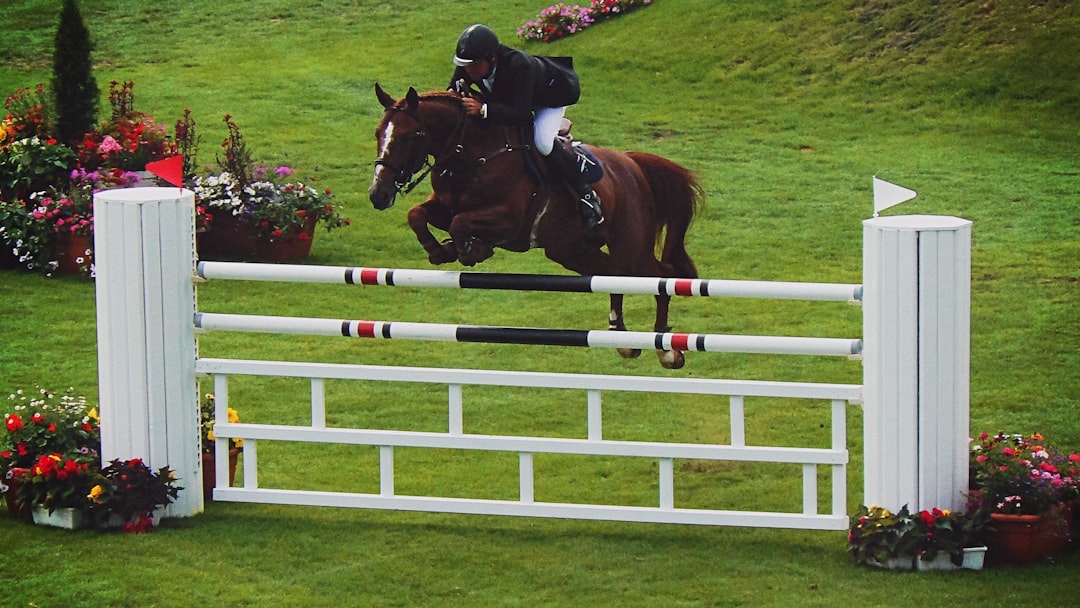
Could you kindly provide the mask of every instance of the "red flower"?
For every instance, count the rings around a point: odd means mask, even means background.
[[[47,429],[48,432],[56,432],[56,425],[53,423],[48,426]]]
[[[1010,447],[1007,447],[1003,448],[1002,453],[1004,455],[1010,456],[1014,456],[1016,453],[1014,449]]]
[[[277,229],[272,232],[272,236],[276,237],[280,237],[282,235],[282,231],[279,229]]]
[[[16,445],[16,448],[20,456],[26,456],[29,452],[25,442],[21,442]]]
[[[920,512],[920,519],[925,523],[932,526],[936,520],[935,516],[928,511],[924,511]]]
[[[88,423],[84,423],[82,426],[82,429],[87,432],[93,432],[94,429],[93,429],[92,425]]]
[[[7,459],[11,457],[12,453],[10,450],[3,450],[5,451],[0,451],[0,459]]]
[[[24,425],[21,419],[18,414],[12,414],[7,416],[6,417],[6,426],[9,432],[13,432],[24,427]]]
[[[311,237],[305,232],[301,232],[298,236],[299,241],[300,240],[307,240]]]
[[[41,424],[45,419],[44,415],[39,412],[32,414],[31,422]]]

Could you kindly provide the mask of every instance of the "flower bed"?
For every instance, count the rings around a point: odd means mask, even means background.
[[[146,185],[138,174],[150,163],[181,153],[184,184],[197,192],[197,227],[202,232],[213,231],[213,217],[229,215],[245,230],[241,236],[223,234],[230,231],[221,229],[211,240],[224,238],[247,243],[236,257],[241,259],[276,258],[285,244],[284,258],[304,257],[310,249],[313,224],[321,224],[328,230],[348,225],[331,201],[331,189],[313,186],[313,179],[294,179],[295,170],[287,166],[256,166],[248,152],[239,128],[229,115],[225,119],[228,136],[223,143],[224,158],[218,160],[219,171],[196,178],[195,171],[199,140],[195,122],[188,110],[176,124],[174,141],[169,138],[167,127],[134,107],[134,83],[113,81],[109,88],[110,116],[71,148],[49,136],[54,127],[49,113],[48,92],[44,85],[19,91],[6,100],[8,115],[0,124],[0,265],[51,275],[69,273],[93,274],[93,195],[102,189]]]
[[[577,33],[597,23],[632,11],[651,4],[652,0],[593,0],[589,6],[571,5],[560,2],[542,10],[535,18],[524,23],[516,32],[521,39],[549,42]]]

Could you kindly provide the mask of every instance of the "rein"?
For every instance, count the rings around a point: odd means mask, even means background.
[[[383,166],[396,173],[394,184],[396,192],[403,195],[411,192],[417,186],[438,166],[444,166],[438,175],[453,177],[454,171],[444,168],[448,160],[454,155],[461,156],[464,152],[464,142],[467,119],[464,108],[458,103],[459,119],[449,136],[443,149],[439,154],[435,155],[424,152],[423,160],[417,169],[410,170],[411,162],[402,167],[396,166],[383,157],[376,158],[375,167]],[[488,162],[504,153],[531,149],[531,145],[525,144],[514,146],[507,138],[504,144],[491,154],[479,157],[474,161],[476,169],[483,166]],[[418,137],[428,138],[428,130],[418,112],[414,114],[407,108],[395,106],[387,109],[387,111],[406,113],[420,124],[420,128],[411,134]],[[456,99],[436,97],[427,100],[443,100],[457,102]],[[423,152],[427,147],[422,145],[419,149]],[[412,177],[417,171],[421,171],[417,177]],[[433,156],[435,163],[430,161]]]

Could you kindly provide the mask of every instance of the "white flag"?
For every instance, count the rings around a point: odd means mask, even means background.
[[[915,191],[881,180],[874,176],[873,181],[874,207],[874,216],[876,217],[880,211],[896,205],[916,197],[917,193]]]

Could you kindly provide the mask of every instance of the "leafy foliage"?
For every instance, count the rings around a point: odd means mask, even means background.
[[[990,526],[989,511],[974,504],[964,513],[956,513],[935,508],[912,514],[905,504],[898,513],[893,513],[881,506],[861,507],[851,518],[848,541],[848,551],[860,565],[882,566],[892,560],[934,560],[939,553],[947,553],[954,564],[959,565],[963,559],[963,548],[984,545]]]
[[[63,142],[74,145],[86,132],[91,131],[97,115],[99,90],[92,69],[91,55],[93,48],[89,30],[85,25],[76,0],[64,0],[58,28],[56,32],[52,87],[56,98],[57,124],[57,136]]]
[[[100,471],[100,477],[87,493],[88,507],[94,523],[100,527],[108,527],[112,519],[117,518],[123,522],[123,532],[147,532],[152,528],[152,515],[157,508],[169,505],[176,499],[182,487],[176,485],[176,478],[169,467],[163,467],[154,472],[140,458],[127,460],[115,459]]]

